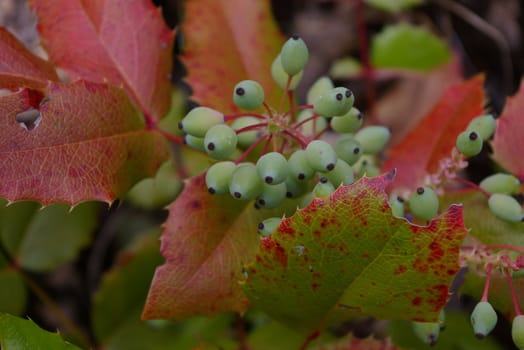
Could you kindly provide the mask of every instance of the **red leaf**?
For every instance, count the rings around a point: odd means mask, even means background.
[[[240,81],[246,79],[256,80],[262,84],[266,93],[266,102],[277,104],[281,91],[273,81],[270,72],[271,64],[279,52],[283,41],[270,9],[270,1],[220,0],[191,0],[186,2],[186,19],[182,27],[186,44],[181,58],[188,71],[187,81],[193,89],[193,99],[197,102],[206,106],[220,110],[225,113],[238,110],[232,100],[233,87]]]
[[[493,158],[503,167],[520,178],[524,178],[524,157],[522,157],[524,150],[524,83],[521,83],[520,89],[514,96],[507,99],[506,105],[500,117],[497,121],[497,126],[492,144],[493,150]]]
[[[259,239],[255,229],[256,223],[253,216],[243,210],[248,202],[234,200],[229,196],[211,196],[206,189],[204,176],[201,175],[188,180],[182,194],[168,208],[170,212],[161,240],[161,251],[166,259],[165,264],[157,268],[143,313],[144,319],[180,319],[195,315],[208,315],[227,310],[244,311],[247,305],[247,301],[238,283],[241,278],[241,266],[255,256]]]
[[[168,157],[168,144],[160,134],[144,130],[143,118],[122,89],[102,84],[80,81],[73,84],[49,83],[45,96],[27,89],[0,98],[0,128],[2,135],[0,142],[0,196],[12,201],[28,199],[48,204],[55,202],[65,202],[72,205],[82,201],[95,200],[110,202],[116,197],[124,193],[139,179],[153,175],[162,161]],[[17,115],[31,107],[39,109],[42,121],[31,130],[26,130],[16,120]]]
[[[422,182],[426,174],[437,171],[439,160],[449,156],[451,151],[455,146],[456,138],[467,126],[470,120],[483,113],[484,97],[483,86],[484,78],[481,74],[466,81],[452,86],[447,90],[433,109],[401,142],[389,150],[383,168],[387,170],[397,168],[397,177],[394,183],[395,187],[413,188]]]
[[[171,85],[170,81],[173,33],[165,25],[160,13],[149,0],[32,0],[32,6],[36,10],[39,20],[39,30],[52,61],[69,73],[73,79],[82,79],[98,82],[108,82],[116,86],[123,86],[142,109],[156,118],[160,118],[168,111],[171,94]]]
[[[49,62],[45,61],[34,55],[28,50],[10,33],[5,29],[0,27],[0,88],[14,89],[15,90],[21,87],[42,88],[46,85],[48,80],[55,81],[59,80],[53,67]]]

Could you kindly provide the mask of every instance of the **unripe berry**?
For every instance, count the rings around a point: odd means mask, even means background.
[[[298,181],[295,177],[290,175],[288,177],[285,182],[286,186],[286,197],[291,198],[297,198],[305,194],[308,190],[308,183],[304,181]]]
[[[262,192],[256,199],[256,203],[258,207],[270,209],[278,207],[286,198],[287,189],[286,188],[286,184],[283,182],[276,185],[263,184],[263,188]]]
[[[352,167],[344,161],[339,158],[336,163],[335,167],[332,171],[319,173],[322,177],[326,177],[330,183],[337,187],[342,184],[343,185],[351,185],[354,181],[354,171]]]
[[[242,148],[247,148],[255,142],[260,136],[261,130],[251,130],[249,131],[245,131],[237,134],[238,142],[238,146]],[[257,118],[246,116],[248,117],[243,117],[236,119],[232,122],[231,127],[236,131],[249,126],[258,124],[263,122]]]
[[[391,208],[392,212],[392,215],[396,217],[404,217],[404,200],[403,198],[399,196],[393,195],[389,200],[389,204]]]
[[[224,194],[229,192],[229,183],[232,177],[232,175],[236,167],[235,163],[230,161],[226,161],[213,164],[207,171],[205,178],[206,183],[209,193],[214,194]]]
[[[319,171],[330,171],[334,169],[337,159],[336,153],[330,144],[324,141],[318,140],[314,140],[309,143],[305,149],[309,166],[313,169]]]
[[[244,163],[237,165],[232,175],[229,185],[230,194],[236,199],[243,200],[250,200],[254,199],[259,195],[260,195],[263,189],[263,184],[258,175],[255,165],[251,163]]]
[[[312,191],[313,196],[321,198],[329,196],[329,195],[335,191],[335,188],[332,183],[331,183],[325,178],[321,178],[320,180],[315,186]]]
[[[339,133],[354,133],[362,126],[363,120],[363,116],[361,112],[356,108],[352,107],[347,113],[342,116],[336,116],[331,119],[331,125],[332,129]]]
[[[338,156],[340,158],[346,162],[350,165],[354,165],[360,158],[362,154],[362,149],[360,145],[354,138],[349,136],[341,137],[337,140],[335,145],[335,149]]]
[[[368,155],[362,155],[355,164],[352,165],[353,168],[358,178],[360,178],[364,176],[369,177],[374,177],[380,175],[380,170],[376,163],[375,157]]]
[[[313,104],[314,112],[322,116],[327,117],[341,116],[345,114],[350,110],[353,105],[354,101],[354,96],[352,92],[348,89],[344,87],[336,87],[317,97]]]
[[[498,318],[496,312],[490,303],[485,301],[481,301],[476,305],[471,314],[471,323],[473,327],[475,335],[477,338],[481,339],[488,335],[494,328],[496,326]]]
[[[501,219],[505,221],[512,222],[517,222],[524,221],[524,213],[522,208],[518,201],[514,198],[505,194],[495,193],[490,196],[488,202],[489,208],[494,215]]]
[[[203,138],[208,130],[213,126],[224,123],[224,117],[222,113],[213,109],[206,107],[197,107],[193,109],[183,118],[179,124],[179,128],[186,133],[195,137]]]
[[[409,205],[411,213],[416,217],[422,220],[431,220],[438,214],[439,202],[438,196],[436,194],[430,187],[419,187],[409,196]]]
[[[281,154],[277,152],[270,152],[265,154],[257,160],[256,166],[260,179],[266,183],[274,185],[278,184],[283,183],[288,176],[289,172],[289,168],[288,163],[285,157]]]
[[[188,145],[192,148],[199,151],[205,152],[204,138],[196,137],[189,134],[185,134],[187,135],[184,135],[184,143]]]
[[[296,36],[293,36],[285,42],[281,50],[280,57],[281,55],[281,63],[284,70],[288,75],[293,76],[303,70],[308,60],[309,54],[308,49],[304,41],[300,37]]]
[[[308,180],[312,178],[315,172],[315,170],[310,166],[307,158],[307,154],[305,150],[298,150],[291,154],[288,160],[288,164],[290,171],[290,177],[292,177],[299,182],[303,182]]]
[[[458,135],[456,142],[456,146],[459,152],[467,156],[473,156],[477,155],[481,152],[483,144],[483,140],[476,131],[465,131]]]
[[[205,135],[204,142],[206,152],[212,157],[216,159],[225,159],[229,157],[236,149],[237,143],[237,136],[235,132],[232,128],[227,125],[223,124],[212,126]]]
[[[488,140],[494,132],[496,125],[496,121],[494,117],[490,114],[486,115],[479,116],[470,121],[465,131],[473,131],[477,132],[482,139],[484,141]]]
[[[328,124],[327,120],[321,116],[317,116],[317,117],[306,122],[299,126],[298,129],[305,136],[313,136],[320,131],[326,128]],[[313,116],[314,114],[312,110],[307,109],[300,112],[297,117],[297,122],[300,122],[304,120]]]
[[[484,190],[490,193],[512,194],[518,191],[520,184],[519,179],[514,176],[510,174],[497,173],[487,177],[480,182],[479,186]]]
[[[431,345],[435,345],[438,339],[440,331],[440,324],[437,322],[417,322],[412,322],[413,330],[415,334],[420,340],[426,344]]]
[[[264,237],[267,237],[277,229],[280,224],[282,219],[277,217],[272,217],[264,220],[258,224],[258,233]]]
[[[289,76],[284,70],[282,66],[280,53],[275,59],[272,64],[271,68],[271,72],[273,79],[278,86],[282,89],[286,89],[286,86],[288,82]],[[295,90],[299,83],[303,75],[302,69],[301,71],[294,75],[293,75],[287,90],[291,91]]]
[[[307,95],[307,104],[313,104],[317,97],[322,95],[331,90],[335,87],[332,81],[329,77],[325,76],[318,78],[309,89]]]
[[[234,87],[233,94],[233,99],[236,105],[240,108],[247,110],[254,110],[259,108],[263,104],[265,96],[264,95],[264,91],[262,87],[258,82],[251,80],[245,80],[240,82]]]
[[[389,141],[391,134],[390,130],[388,128],[381,126],[367,126],[357,132],[354,137],[356,141],[360,144],[363,153],[368,154],[376,154],[382,151],[388,141]]]
[[[524,348],[524,315],[518,315],[513,319],[512,324],[512,340],[519,350],[523,350]]]

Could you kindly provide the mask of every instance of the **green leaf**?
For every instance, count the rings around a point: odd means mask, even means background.
[[[19,315],[23,313],[26,307],[27,297],[27,290],[23,281],[19,274],[15,270],[11,268],[4,256],[0,252],[0,312],[6,312],[12,314]]]
[[[424,3],[424,0],[365,0],[367,4],[376,8],[393,13],[397,13],[403,10],[408,9],[417,5]]]
[[[255,262],[246,267],[248,278],[243,284],[243,288],[253,306],[258,307],[276,319],[301,331],[309,332],[352,317],[367,315],[383,319],[392,318],[435,321],[441,308],[446,304],[449,296],[448,287],[459,269],[458,262],[459,247],[466,234],[460,206],[452,206],[438,217],[432,220],[428,226],[418,226],[392,215],[385,191],[395,173],[390,173],[374,178],[365,178],[349,186],[342,186],[329,197],[324,199],[315,198],[309,206],[296,212],[292,217],[284,219],[277,230],[270,236],[261,240],[259,250]]]
[[[30,202],[18,202],[6,207],[0,207],[0,216],[2,224],[0,228],[0,237],[6,248],[18,265],[26,269],[39,272],[49,271],[66,262],[73,260],[84,247],[89,244],[93,232],[97,225],[97,215],[100,204],[93,202],[82,203],[71,209],[67,204],[53,204],[38,211],[38,204]]]
[[[79,348],[63,340],[59,334],[46,331],[37,326],[33,321],[24,319],[4,313],[0,313],[0,344],[2,349],[11,350],[25,350],[29,349],[34,350],[71,350]]]
[[[451,55],[448,47],[446,43],[432,33],[423,28],[413,26],[406,24],[398,24],[387,26],[382,32],[374,37],[372,42],[371,55],[372,64],[378,68],[399,68],[426,71],[433,69],[444,64],[450,59]]]

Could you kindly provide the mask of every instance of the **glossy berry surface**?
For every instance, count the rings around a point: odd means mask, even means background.
[[[477,155],[482,151],[483,141],[479,134],[475,131],[465,131],[458,135],[456,142],[456,146],[460,153],[464,154],[466,156],[473,156]]]
[[[269,152],[259,158],[256,164],[257,171],[261,180],[268,184],[275,185],[283,183],[288,176],[289,172],[289,168],[288,163],[286,159],[281,153],[275,152]]]
[[[262,87],[258,82],[251,80],[245,80],[240,82],[234,87],[233,92],[233,99],[235,103],[239,108],[247,110],[253,110],[257,109],[262,106],[265,96],[264,91]]]
[[[524,220],[524,213],[522,207],[516,199],[506,194],[494,193],[489,197],[488,202],[489,207],[492,213],[496,216],[502,220],[510,222],[519,222]]]
[[[186,133],[195,137],[203,138],[208,130],[213,126],[224,123],[224,117],[222,113],[216,110],[206,107],[197,107],[193,109],[183,118],[179,124],[179,128]]]
[[[291,36],[284,44],[281,50],[280,57],[282,66],[284,70],[288,75],[293,76],[302,71],[306,64],[308,60],[309,56],[309,52],[306,44],[300,37],[296,36]]]
[[[229,192],[229,183],[232,177],[232,175],[236,167],[235,163],[230,161],[225,161],[213,164],[206,172],[205,180],[209,193],[214,194],[225,194]]]
[[[243,163],[238,165],[237,166],[232,175],[229,185],[229,191],[233,198],[241,200],[250,200],[254,199],[262,193],[263,188],[263,184],[258,175],[255,165],[251,163]]]
[[[481,339],[488,335],[495,327],[497,323],[498,318],[496,312],[490,303],[485,301],[480,301],[482,302],[477,303],[471,314],[470,318],[474,333],[477,338]]]
[[[311,168],[317,171],[330,171],[334,169],[337,160],[337,156],[332,146],[328,143],[324,141],[318,140],[314,140],[308,144],[305,151],[307,158],[306,158],[308,163]]]
[[[313,103],[314,112],[322,116],[327,117],[341,116],[349,112],[349,110],[353,107],[354,99],[353,93],[348,89],[344,87],[336,87],[317,97]]]
[[[237,136],[235,132],[232,128],[227,125],[223,124],[218,124],[209,129],[204,138],[204,143],[205,151],[212,157],[219,160],[228,158],[236,149],[237,143]]]
[[[434,218],[438,213],[439,204],[439,200],[434,190],[429,187],[419,187],[410,195],[409,200],[409,205],[411,213],[416,217],[422,220],[430,220]]]

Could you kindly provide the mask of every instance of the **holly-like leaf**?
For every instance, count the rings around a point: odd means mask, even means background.
[[[171,97],[170,75],[172,67],[172,46],[173,32],[165,25],[160,12],[150,0],[102,0],[98,1],[86,0],[32,0],[31,4],[37,14],[39,22],[38,28],[51,60],[58,66],[62,68],[74,79],[82,79],[97,82],[108,82],[116,86],[123,86],[129,94],[142,109],[156,119],[160,118],[168,111]]]
[[[450,59],[451,53],[446,43],[429,31],[423,28],[401,23],[401,24],[386,26],[382,32],[373,37],[371,52],[371,59],[374,66],[381,68],[394,68],[409,69],[423,71],[428,71],[444,64]],[[416,47],[416,51],[412,49]]]
[[[0,344],[2,349],[22,349],[45,350],[51,349],[56,350],[79,350],[79,348],[63,340],[58,333],[52,333],[44,330],[37,326],[33,321],[21,318],[4,313],[0,313]]]
[[[238,110],[232,101],[233,88],[240,81],[246,79],[256,80],[264,87],[267,102],[276,104],[282,92],[273,81],[270,72],[272,62],[279,53],[283,41],[270,9],[270,1],[218,0],[191,0],[186,2],[185,20],[182,25],[185,46],[181,58],[188,71],[187,81],[193,89],[192,99],[199,103],[226,113]]]
[[[435,321],[449,297],[448,287],[459,269],[458,262],[459,247],[467,232],[463,224],[461,207],[454,205],[424,227],[411,224],[405,219],[394,217],[388,204],[385,189],[391,181],[394,172],[374,178],[364,178],[350,186],[342,186],[326,199],[316,199],[307,207],[296,212],[292,217],[284,219],[276,231],[270,236],[261,240],[260,247],[255,262],[246,268],[248,277],[243,286],[253,306],[258,307],[277,319],[301,331],[308,332],[348,318],[364,315],[380,318],[407,319]]]
[[[467,126],[471,119],[483,113],[484,97],[483,84],[484,80],[483,76],[479,75],[468,80],[449,87],[430,113],[398,144],[388,150],[386,160],[383,166],[384,170],[397,169],[397,176],[394,183],[395,187],[413,188],[422,182],[426,174],[436,171],[440,160],[450,156],[450,152],[455,146],[456,138]]]
[[[34,55],[28,50],[10,33],[5,29],[0,26],[0,88],[12,89],[15,90],[21,87],[41,88],[45,86],[48,80],[55,81],[59,81],[54,68],[49,62],[45,61]]]
[[[497,125],[494,137],[492,143],[494,159],[502,166],[519,177],[524,178],[524,159],[521,154],[524,150],[524,116],[522,112],[524,105],[524,83],[521,83],[520,88],[514,96],[507,99],[506,105],[500,117],[497,121]]]
[[[154,175],[158,167],[169,155],[168,143],[159,133],[146,130],[143,119],[122,89],[103,84],[79,81],[73,84],[49,83],[45,97],[27,89],[8,95],[0,97],[0,128],[3,133],[0,143],[0,178],[0,196],[12,201],[28,199],[48,204],[56,202],[64,202],[72,205],[82,201],[93,200],[110,202],[127,191],[139,179]],[[32,107],[37,108],[40,117],[32,123],[17,123],[16,116]]]

